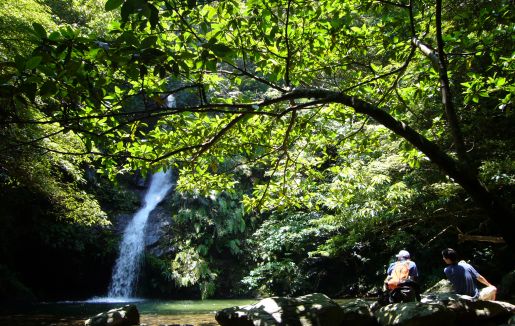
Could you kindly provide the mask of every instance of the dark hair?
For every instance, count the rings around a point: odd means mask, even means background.
[[[458,255],[456,251],[454,249],[450,248],[445,248],[447,249],[442,250],[442,254],[444,258],[448,259],[452,262],[454,263],[458,261]]]

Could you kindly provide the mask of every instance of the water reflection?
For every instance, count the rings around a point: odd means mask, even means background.
[[[165,301],[154,301],[141,299],[141,301],[135,302],[122,301],[118,302],[86,301],[72,301],[52,302],[24,305],[5,305],[0,308],[0,325],[27,326],[83,326],[85,320],[99,313],[131,303],[137,306],[141,316],[140,323],[149,326],[173,324],[185,325],[206,326],[218,325],[214,317],[216,311],[224,308],[254,303],[259,300],[253,299],[231,300],[187,300]]]

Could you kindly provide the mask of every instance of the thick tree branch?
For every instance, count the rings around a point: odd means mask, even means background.
[[[50,152],[58,154],[74,156],[88,156],[107,157],[119,159],[126,159],[128,158],[147,162],[151,163],[155,160],[144,157],[125,154],[110,154],[105,152],[89,151],[82,152],[74,151],[65,151],[53,149],[35,144],[31,144],[30,146],[36,148],[41,149],[47,152]]]
[[[239,122],[243,120],[243,118],[247,117],[247,115],[243,114],[241,114],[232,119],[228,124],[217,133],[208,141],[202,144],[202,145],[199,151],[194,155],[193,160],[194,161],[200,156],[207,151],[212,147],[230,130]]]
[[[454,105],[450,87],[447,69],[447,62],[444,49],[444,43],[442,35],[442,0],[436,0],[436,35],[438,50],[438,62],[442,101],[446,114],[451,132],[459,159],[465,166],[469,167],[469,161],[458,119]]]
[[[433,66],[439,75],[442,103],[449,127],[459,160],[467,168],[469,168],[469,161],[462,133],[459,125],[459,121],[456,113],[450,88],[450,82],[448,77],[446,56],[444,49],[444,44],[442,34],[442,4],[441,0],[436,0],[436,28],[437,50],[435,50],[421,41],[415,36],[412,37],[412,42],[425,56],[429,58]]]
[[[429,58],[432,64],[435,69],[438,69],[439,65],[439,60],[437,52],[426,44],[424,43],[416,37],[414,36],[412,39],[412,43],[427,57]]]

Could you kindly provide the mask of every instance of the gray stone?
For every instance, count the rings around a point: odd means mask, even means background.
[[[343,305],[342,307],[343,313],[343,317],[341,325],[367,326],[377,325],[377,322],[371,310],[369,303],[360,299],[354,301]]]
[[[441,304],[426,304],[418,302],[409,302],[405,303],[400,303],[390,304],[382,308],[375,312],[375,317],[380,325],[424,326],[432,326],[436,325],[441,326],[450,326],[454,325],[455,317],[455,313]]]
[[[424,294],[427,294],[432,293],[430,294],[439,293],[451,293],[454,291],[451,282],[446,279],[442,279],[424,292]]]
[[[144,238],[146,250],[149,253],[157,257],[161,257],[173,249],[169,245],[163,248],[160,244],[165,237],[170,237],[171,218],[170,214],[163,205],[159,205],[150,213],[145,230],[145,238]]]
[[[514,302],[511,300],[515,299],[515,270],[514,270],[504,276],[501,281],[499,286],[498,299],[508,300],[512,302]]]
[[[316,293],[296,298],[276,297],[264,299],[252,305],[228,308],[217,312],[215,317],[218,323],[223,326],[268,326],[277,325],[300,326],[329,326],[340,325],[343,320],[343,310],[339,305],[324,294]]]
[[[509,303],[500,301],[492,301],[474,300],[467,296],[463,296],[451,293],[436,293],[432,294],[423,295],[421,302],[427,304],[441,304],[456,314],[456,320],[459,322],[477,322],[491,320],[495,320],[508,319],[511,315],[515,314],[515,306]]]
[[[85,321],[85,326],[130,326],[139,325],[140,319],[140,315],[135,305],[126,305],[123,307],[109,310],[108,312],[104,312],[100,313],[93,317]]]
[[[264,299],[254,304],[245,306],[228,308],[217,312],[216,319],[221,326],[270,326],[274,325],[303,326],[319,325],[338,326],[350,325],[355,326],[393,325],[412,326],[430,326],[479,325],[484,326],[513,324],[514,318],[510,319],[515,312],[515,306],[509,303],[497,301],[478,301],[452,293],[433,293],[423,295],[421,302],[396,303],[381,307],[373,312],[370,303],[359,299],[345,304],[340,307],[328,297],[322,294],[313,294],[297,298],[274,297]]]

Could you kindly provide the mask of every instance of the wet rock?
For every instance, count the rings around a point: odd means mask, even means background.
[[[423,293],[427,294],[444,293],[449,293],[453,292],[453,288],[451,283],[447,279],[443,279],[438,282],[429,288]]]
[[[341,325],[366,326],[371,326],[378,325],[371,308],[370,304],[364,300],[358,299],[354,301],[346,304],[342,306],[343,312],[343,317]]]
[[[375,315],[379,324],[387,326],[393,325],[414,326],[432,326],[436,325],[441,326],[451,326],[455,325],[455,313],[446,308],[443,304],[426,304],[418,302],[409,302],[405,303],[400,303],[390,304],[382,308],[375,312]]]
[[[125,305],[124,307],[112,309],[106,312],[100,313],[93,317],[92,317],[85,321],[85,326],[130,326],[139,325],[140,321],[140,314],[135,305]]]
[[[296,298],[278,297],[273,297],[264,299],[255,304],[237,307],[228,308],[217,312],[215,318],[220,325],[225,326],[241,326],[264,325],[313,326],[324,326],[341,325],[343,318],[343,309],[335,302],[323,294],[317,293]]]

